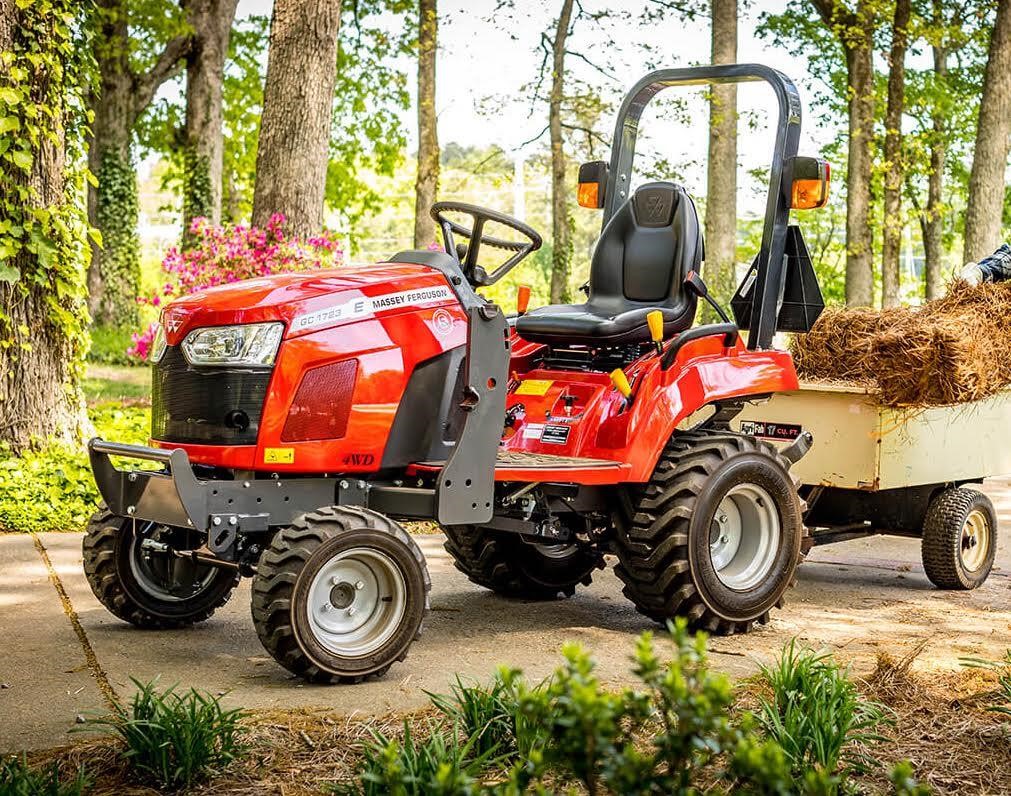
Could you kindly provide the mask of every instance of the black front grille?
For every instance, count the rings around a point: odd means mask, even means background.
[[[256,443],[265,397],[272,371],[268,368],[194,367],[186,361],[179,347],[168,347],[161,360],[153,369],[152,400],[152,438],[163,441],[182,443],[243,445]]]

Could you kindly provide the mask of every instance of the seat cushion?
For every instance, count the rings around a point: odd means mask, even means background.
[[[525,340],[553,344],[614,345],[649,342],[651,338],[646,316],[657,307],[648,306],[627,310],[611,315],[601,314],[600,309],[587,304],[574,305],[551,305],[537,308],[518,318],[515,326],[517,334]],[[659,308],[664,315],[665,333],[669,335],[684,328],[684,314],[665,308]]]

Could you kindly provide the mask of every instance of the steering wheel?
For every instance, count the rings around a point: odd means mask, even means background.
[[[432,204],[431,215],[442,231],[446,252],[457,261],[469,282],[476,287],[491,285],[498,281],[528,255],[542,246],[542,238],[533,228],[515,218],[493,210],[461,202],[443,201]],[[513,252],[512,256],[489,274],[477,261],[482,245]],[[484,235],[483,228],[487,221],[498,223],[516,231],[529,239],[525,242],[516,242]],[[472,226],[468,228],[446,217],[446,212],[457,212],[470,216],[473,220]],[[465,258],[461,261],[461,254],[455,243],[455,234],[468,239]]]

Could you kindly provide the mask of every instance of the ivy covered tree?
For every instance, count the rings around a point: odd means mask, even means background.
[[[89,305],[94,320],[101,324],[133,325],[137,318],[136,300],[140,276],[137,183],[132,151],[134,129],[142,113],[148,108],[161,84],[180,73],[192,41],[177,7],[165,0],[96,0],[98,20],[95,50],[100,80],[90,99],[94,116],[88,166],[97,180],[89,187],[89,222],[102,233],[102,243],[93,245],[88,275]],[[135,35],[142,29],[147,35]]]
[[[93,66],[86,37],[90,30],[89,5],[78,0],[0,0],[0,441],[19,451],[43,437],[77,438],[85,416],[79,384],[82,359],[87,346],[84,270],[87,255],[86,212],[80,198],[84,189],[85,96]]]
[[[436,241],[436,226],[428,210],[435,201],[438,189],[440,158],[437,131],[437,117],[435,103],[438,18],[437,0],[419,0],[418,7],[419,26],[418,49],[417,111],[418,119],[418,147],[415,203],[414,246],[420,248]]]

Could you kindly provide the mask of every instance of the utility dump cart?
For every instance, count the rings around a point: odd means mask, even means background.
[[[923,565],[929,580],[942,589],[972,589],[984,582],[992,569],[997,543],[998,521],[990,500],[972,486],[987,477],[1011,474],[1011,444],[1007,444],[1011,420],[1011,391],[969,404],[918,409],[892,409],[879,405],[873,390],[851,385],[802,382],[798,390],[776,394],[766,404],[749,404],[731,424],[739,432],[786,444],[809,432],[818,442],[792,472],[804,482],[801,493],[809,506],[805,518],[817,545],[877,534],[908,536],[921,539]]]

